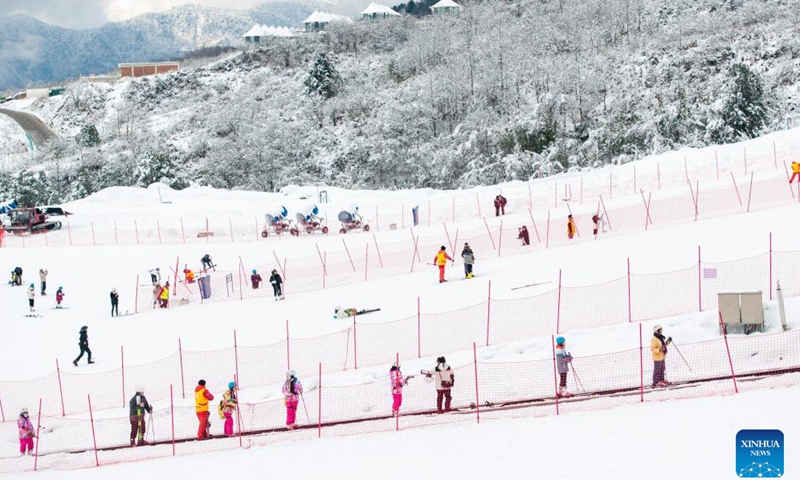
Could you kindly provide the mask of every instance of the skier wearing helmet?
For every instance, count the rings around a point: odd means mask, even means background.
[[[225,436],[233,436],[233,420],[232,415],[238,404],[236,393],[236,383],[232,381],[228,385],[228,389],[224,392],[218,408],[221,418],[224,419],[224,432]]]
[[[131,446],[139,445],[139,446],[147,444],[145,440],[146,425],[144,416],[145,412],[152,413],[152,407],[148,402],[144,394],[144,388],[137,385],[135,394],[129,402],[129,417],[131,426],[130,441]]]
[[[31,283],[27,291],[27,295],[29,306],[30,312],[34,312],[35,292],[35,284]]]
[[[251,278],[252,288],[254,289],[258,289],[261,282],[262,282],[262,278],[259,273],[258,275],[256,268],[252,270]]]
[[[27,408],[22,408],[17,423],[18,427],[20,450],[20,456],[24,456],[26,454],[31,455],[33,454],[34,444],[33,440],[36,436],[33,426],[29,418],[29,413]]]
[[[569,364],[573,358],[570,353],[565,350],[566,339],[562,336],[556,337],[556,353],[557,371],[560,377],[559,389],[556,395],[560,398],[568,398],[573,395],[567,391],[567,375],[569,371]]]
[[[282,287],[283,281],[281,277],[278,273],[276,269],[273,269],[270,276],[269,280],[273,288],[274,296],[276,301],[280,299],[285,298],[283,294]]]
[[[665,339],[660,325],[655,325],[653,330],[654,334],[651,340],[651,352],[654,363],[653,377],[652,382],[652,387],[666,387],[669,383],[666,379],[666,368],[665,359],[668,352],[667,346],[673,341],[671,337]]]
[[[56,308],[58,309],[62,309],[61,303],[63,300],[64,296],[63,287],[59,286],[56,292]]]
[[[299,401],[299,395],[303,393],[303,388],[294,370],[288,370],[286,376],[286,380],[282,388],[282,392],[284,396],[285,404],[287,410],[286,417],[286,421],[287,429],[290,430],[297,428],[298,426],[296,422],[296,412]]]
[[[73,365],[77,367],[78,365],[78,361],[83,357],[84,353],[88,354],[88,364],[96,363],[91,360],[92,354],[89,348],[88,343],[88,326],[82,326],[79,333],[79,346],[81,350],[79,356],[73,361]]]

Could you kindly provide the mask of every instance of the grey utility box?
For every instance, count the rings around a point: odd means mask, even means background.
[[[762,292],[740,292],[718,293],[718,307],[722,317],[722,326],[727,334],[729,325],[743,325],[745,335],[757,330],[763,333],[764,329],[764,318]]]

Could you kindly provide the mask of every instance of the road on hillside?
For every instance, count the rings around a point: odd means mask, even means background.
[[[31,138],[36,147],[41,147],[51,140],[58,138],[56,134],[35,115],[25,112],[0,108],[0,114],[5,114],[15,121]]]

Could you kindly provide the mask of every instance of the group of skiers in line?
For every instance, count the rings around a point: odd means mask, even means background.
[[[35,311],[35,302],[37,289],[35,283],[30,283],[26,293],[30,313]],[[40,296],[47,296],[47,278],[49,271],[43,267],[39,269],[40,286],[38,290]],[[12,278],[9,284],[13,286],[22,286],[22,277],[23,271],[21,267],[15,267],[11,272]],[[52,308],[61,309],[62,307],[62,302],[65,294],[62,286],[59,286],[56,292],[56,302]]]
[[[605,234],[606,221],[605,223],[604,213],[598,212],[591,217],[593,228],[593,235],[597,236],[600,231]],[[577,233],[577,227],[573,215],[569,213],[567,220],[567,236],[571,241]],[[522,241],[522,246],[530,245],[530,239],[529,232],[526,225],[524,225],[518,228],[518,235],[517,239]]]
[[[285,299],[282,286],[284,281],[276,269],[273,269],[269,278],[269,282],[272,286],[275,301]],[[250,278],[252,289],[257,290],[263,281],[263,279],[256,269],[252,269]]]

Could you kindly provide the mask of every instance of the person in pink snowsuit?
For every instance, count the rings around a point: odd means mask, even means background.
[[[286,425],[289,430],[297,428],[298,426],[296,422],[296,412],[299,401],[299,395],[302,394],[303,390],[301,383],[296,377],[296,372],[293,370],[289,370],[286,375],[287,379],[283,386],[282,391],[285,401],[285,405],[287,410],[286,419]]]
[[[393,400],[392,409],[392,415],[395,416],[399,415],[399,409],[402,403],[402,390],[406,383],[409,377],[404,378],[399,366],[393,365],[390,369],[390,382],[392,390],[392,396]]]
[[[33,455],[34,443],[33,438],[35,437],[34,428],[29,418],[27,408],[23,408],[20,414],[17,422],[19,435],[20,455],[26,455],[24,454]]]

